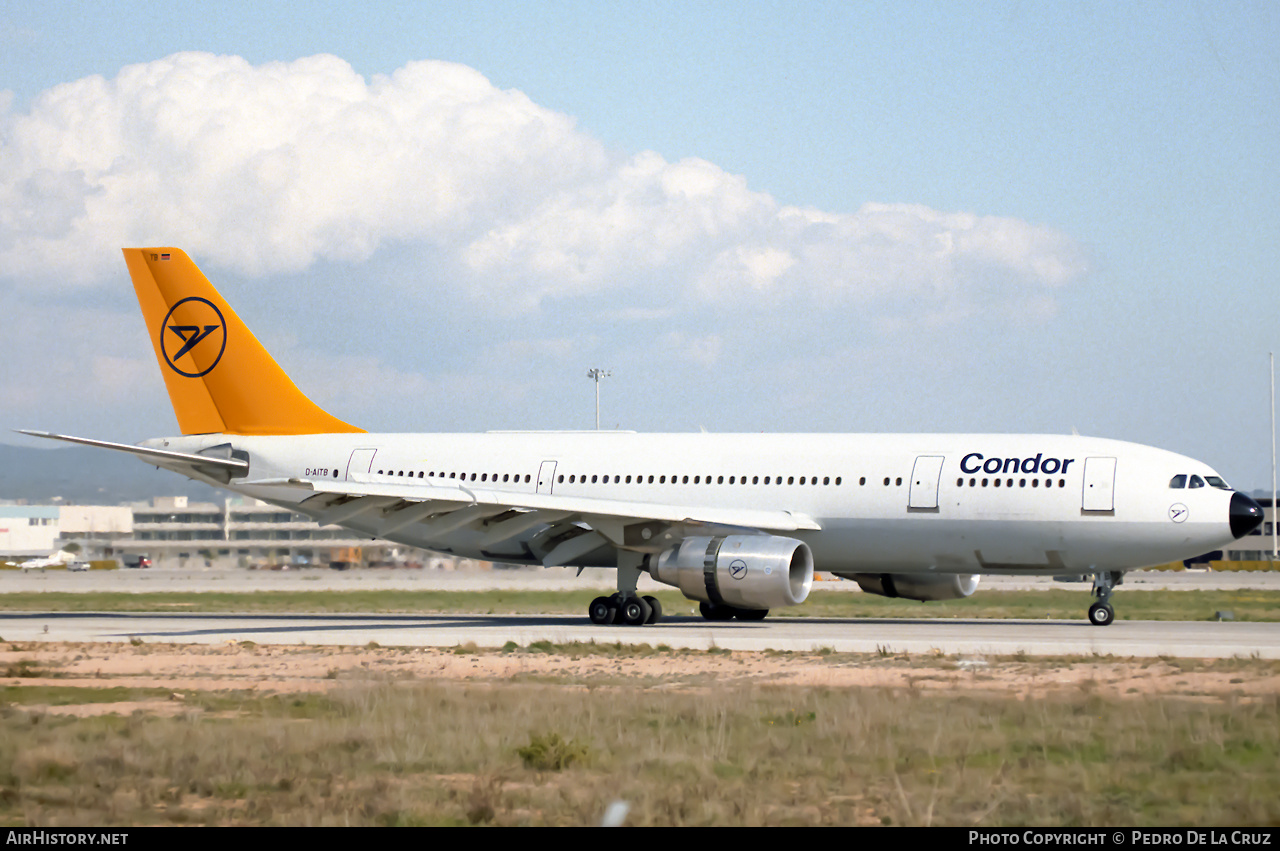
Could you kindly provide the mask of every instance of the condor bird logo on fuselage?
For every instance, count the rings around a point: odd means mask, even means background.
[[[172,306],[161,325],[161,348],[167,365],[180,375],[196,378],[206,375],[216,367],[224,352],[226,343],[226,324],[221,312],[211,301],[197,297],[187,297]],[[179,366],[178,361],[189,355],[191,360],[184,366]]]
[[[961,459],[960,466],[962,473],[973,474],[981,472],[989,474],[1008,474],[1012,473],[1035,474],[1066,474],[1068,468],[1076,459],[1043,458],[1043,453],[1038,453],[1032,457],[1022,458],[1013,457],[1009,458],[992,457],[986,459],[982,453],[973,452],[966,455]]]

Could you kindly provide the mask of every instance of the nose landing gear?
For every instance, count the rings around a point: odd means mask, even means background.
[[[1112,624],[1115,618],[1115,613],[1109,602],[1114,587],[1123,583],[1123,573],[1118,571],[1110,571],[1095,574],[1092,593],[1098,600],[1088,609],[1088,616],[1091,623],[1096,626],[1106,626]]]

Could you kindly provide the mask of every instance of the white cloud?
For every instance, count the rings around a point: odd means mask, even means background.
[[[180,244],[191,253],[250,274],[297,271],[322,258],[359,261],[389,240],[422,239],[448,241],[498,216],[517,214],[549,189],[599,167],[604,158],[598,143],[574,131],[571,118],[536,106],[519,92],[498,90],[471,68],[440,62],[415,62],[366,82],[343,61],[329,55],[253,67],[240,58],[188,53],[124,69],[111,81],[95,76],[55,87],[37,98],[28,113],[11,119],[0,150],[0,265],[11,275],[50,275],[83,284],[102,277],[117,264],[120,244]]]
[[[791,302],[802,308],[885,303],[888,314],[915,313],[944,323],[985,311],[1015,315],[1023,302],[1052,312],[1053,289],[1080,276],[1087,266],[1081,249],[1058,231],[1013,219],[942,212],[912,204],[867,204],[851,215],[785,206],[711,163],[694,158],[672,163],[653,152],[613,158],[566,115],[538,106],[517,90],[500,91],[474,69],[443,62],[416,62],[366,81],[341,59],[325,55],[255,66],[238,57],[185,53],[122,69],[115,78],[89,77],[48,89],[22,114],[6,114],[0,134],[0,276],[51,288],[83,286],[118,277],[121,244],[178,244],[202,262],[257,276],[301,271],[322,260],[359,263],[384,246],[429,245],[474,297],[503,314],[535,310],[550,299],[607,294],[616,307],[659,315],[675,307],[756,310]]]

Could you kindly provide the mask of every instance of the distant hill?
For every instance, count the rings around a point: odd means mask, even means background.
[[[108,505],[145,500],[158,496],[186,495],[193,501],[221,501],[228,493],[194,482],[179,475],[150,466],[134,457],[123,453],[82,447],[46,449],[0,445],[0,499],[45,503],[56,497],[69,504],[99,504]]]

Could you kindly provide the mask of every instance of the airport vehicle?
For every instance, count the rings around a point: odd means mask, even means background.
[[[121,562],[123,567],[129,569],[141,569],[150,568],[152,565],[150,558],[145,555],[133,554],[126,554],[121,557]]]
[[[87,561],[78,560],[67,563],[67,570],[73,572],[86,572],[91,568]]]
[[[371,536],[467,557],[510,563],[614,568],[618,593],[592,601],[588,614],[595,623],[643,624],[661,617],[657,599],[636,594],[642,571],[698,601],[707,620],[759,620],[772,609],[803,603],[816,567],[854,581],[869,593],[925,601],[969,597],[982,574],[1050,575],[1094,580],[1089,619],[1098,626],[1112,623],[1111,593],[1127,570],[1196,556],[1253,530],[1263,519],[1258,503],[1230,489],[1208,465],[1181,455],[1132,443],[1073,435],[927,434],[639,434],[624,432],[516,432],[477,434],[372,434],[333,417],[302,394],[186,254],[175,248],[136,248],[123,251],[182,435],[145,441],[137,446],[30,431],[34,435],[129,452],[149,463]]]

